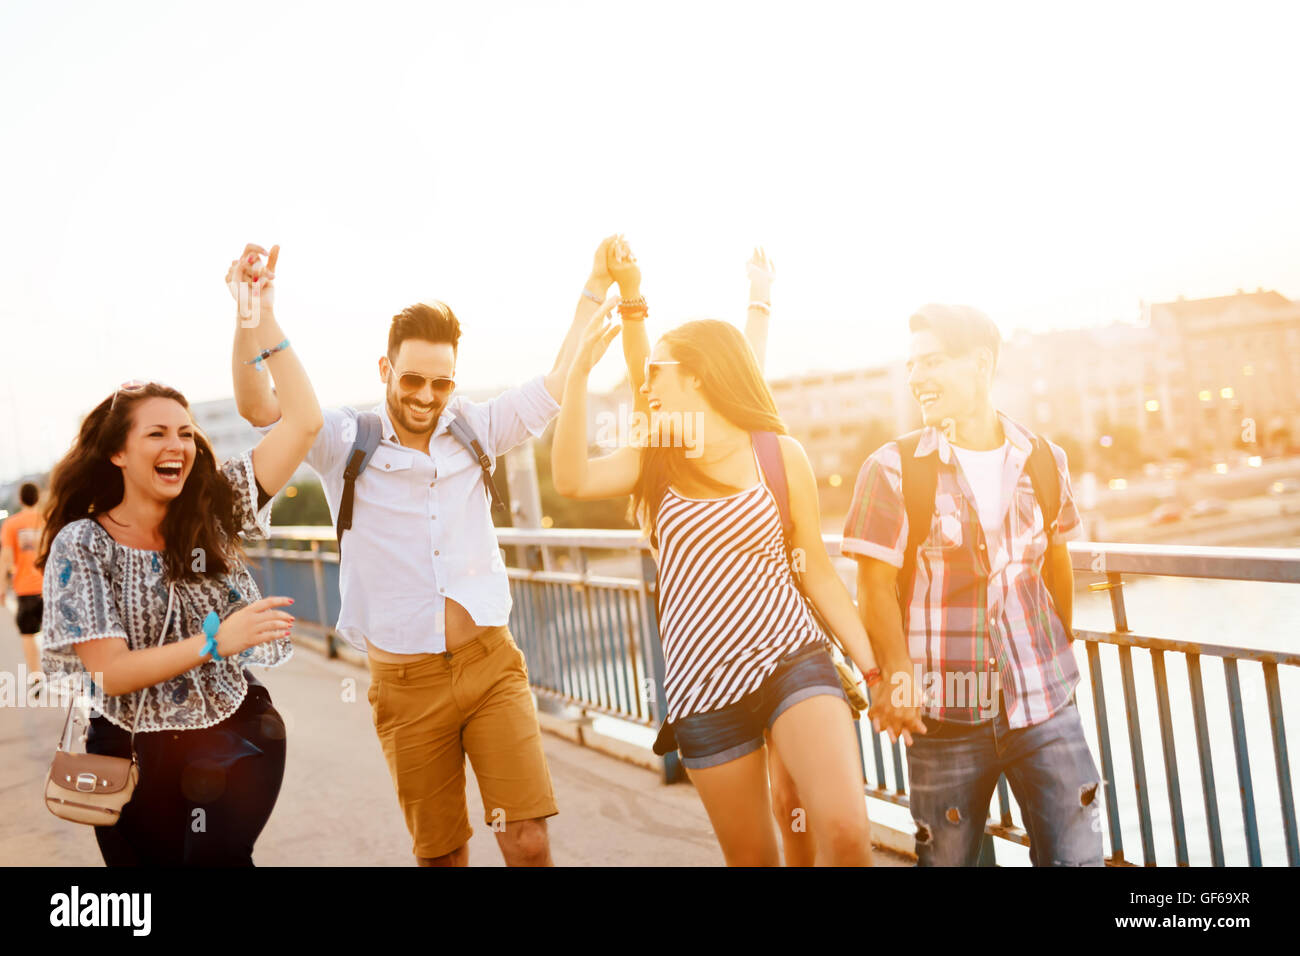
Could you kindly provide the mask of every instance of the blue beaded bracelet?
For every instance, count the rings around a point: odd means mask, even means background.
[[[250,364],[255,366],[258,371],[265,371],[263,363],[265,359],[289,346],[289,340],[286,338],[274,347],[262,350],[254,359],[246,361],[245,364]]]
[[[218,662],[223,660],[217,652],[216,636],[220,626],[220,619],[215,611],[210,611],[203,620],[202,625],[206,640],[201,653],[205,655],[210,654],[213,660]]]

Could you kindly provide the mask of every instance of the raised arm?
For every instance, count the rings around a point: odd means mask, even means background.
[[[237,408],[241,416],[257,427],[277,422],[254,449],[252,459],[257,482],[272,496],[288,482],[307,454],[323,424],[322,411],[306,372],[278,323],[274,309],[274,280],[280,247],[273,246],[263,267],[260,247],[249,245],[227,273],[227,282],[239,305],[232,359],[232,368]],[[278,386],[278,392],[272,390],[271,380]]]
[[[761,247],[756,247],[747,267],[750,284],[750,290],[745,329],[746,338],[755,354],[760,370],[765,369],[765,357],[771,308],[771,287],[774,277],[774,266]]]
[[[609,250],[618,237],[610,236],[603,239],[594,255],[592,271],[579,297],[571,325],[564,339],[552,369],[545,378],[546,388],[557,402],[562,401],[567,377],[582,339],[584,329],[595,312],[600,308],[606,293],[613,280],[608,270],[607,262]]]
[[[552,447],[552,478],[556,490],[564,496],[579,499],[592,499],[624,496],[632,493],[639,473],[640,453],[636,448],[624,447],[607,456],[588,459],[587,424],[587,390],[589,373],[619,332],[619,325],[605,322],[617,300],[610,297],[588,321],[568,374]]]
[[[645,314],[630,313],[622,319],[622,346],[635,410],[648,416],[648,401],[640,390],[644,380],[646,359],[650,356],[651,347],[646,328]],[[637,301],[641,296],[641,273],[636,259],[622,235],[610,250],[609,268],[619,287],[620,298],[625,302]]]

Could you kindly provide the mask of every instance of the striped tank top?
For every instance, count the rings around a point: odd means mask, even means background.
[[[659,621],[665,664],[665,686],[670,722],[686,716],[720,709],[756,690],[787,653],[826,641],[794,582],[786,552],[779,511],[774,498],[762,479],[759,484],[745,491],[717,499],[690,499],[668,489],[658,511],[659,573],[658,577]]]

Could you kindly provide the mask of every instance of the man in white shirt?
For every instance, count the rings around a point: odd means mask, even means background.
[[[368,655],[372,677],[368,699],[420,865],[467,865],[470,827],[465,796],[464,757],[473,763],[486,815],[508,865],[551,865],[545,818],[557,812],[523,655],[506,629],[512,605],[505,567],[496,541],[482,471],[477,460],[448,429],[452,419],[463,418],[493,460],[530,436],[539,436],[558,411],[563,384],[585,324],[596,311],[611,281],[604,262],[611,239],[598,248],[593,270],[552,370],[481,404],[453,394],[460,322],[443,303],[413,305],[391,319],[387,352],[378,363],[387,398],[376,410],[382,422],[382,439],[355,485],[352,525],[343,533],[338,633]],[[358,432],[356,409],[326,409],[325,424],[306,460],[321,476],[332,516],[337,523],[347,461]],[[245,362],[258,352],[251,330],[234,346],[235,394],[241,416],[261,429],[279,418],[279,405],[265,377]]]

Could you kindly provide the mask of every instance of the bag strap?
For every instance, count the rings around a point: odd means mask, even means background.
[[[904,553],[904,562],[897,578],[900,609],[905,620],[911,596],[919,548],[929,536],[937,486],[938,464],[937,454],[933,454],[917,458],[915,453],[925,429],[919,429],[899,437],[896,441],[899,448],[901,481],[908,528],[908,538]]]
[[[476,459],[481,469],[484,485],[493,509],[504,513],[508,510],[493,480],[492,473],[494,464],[492,459],[486,454],[473,430],[461,417],[454,417],[447,427],[452,434]]]
[[[794,527],[790,503],[788,477],[777,434],[769,431],[751,432],[751,439],[759,462],[761,477],[769,487],[778,508],[787,558],[791,565],[792,578],[801,596],[821,628],[845,658],[849,657],[847,650],[838,637],[823,618],[803,590],[799,573],[794,570],[791,558],[793,549],[791,543]]]
[[[787,554],[791,550],[790,541],[793,530],[793,522],[789,501],[788,480],[777,434],[769,431],[760,431],[751,434],[752,443],[756,453],[764,479],[772,493],[778,507]]]
[[[365,470],[382,437],[382,422],[378,414],[373,412],[358,412],[356,420],[357,433],[344,470],[344,481],[340,502],[336,533],[340,558],[343,533],[352,527],[355,482]]]
[[[169,592],[168,605],[157,646],[161,646],[165,642],[172,616],[175,596],[175,585],[173,581],[169,586]],[[134,739],[138,725],[140,712],[142,710],[144,689],[136,691],[137,697],[134,712],[133,724],[130,743],[133,761],[135,760]]]

